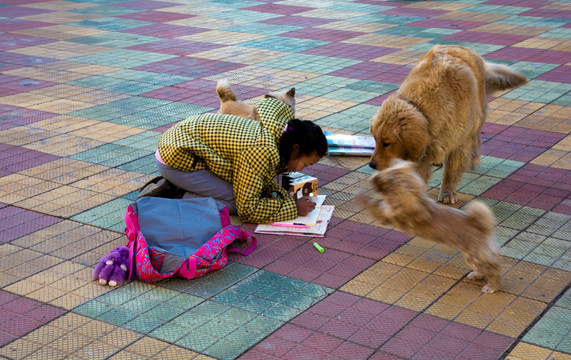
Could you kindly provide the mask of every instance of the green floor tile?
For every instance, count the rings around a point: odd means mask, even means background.
[[[139,315],[124,309],[115,308],[97,317],[98,320],[106,322],[111,324],[118,325],[122,325],[135,318]]]
[[[225,340],[221,340],[204,350],[204,353],[215,358],[224,360],[227,359],[233,359],[235,358],[247,349],[244,345],[236,344]]]
[[[96,301],[90,301],[77,307],[72,311],[89,317],[96,318],[109,311],[115,308],[109,304]]]
[[[289,52],[293,52],[295,53],[300,52],[330,43],[331,42],[326,41],[281,37],[270,36],[265,38],[240,43],[240,46],[259,48],[270,50]]]
[[[347,86],[351,84],[359,82],[359,80],[355,79],[351,79],[327,75],[323,75],[301,82],[296,85],[296,91],[300,93],[315,97],[320,96]]]
[[[471,11],[475,12],[488,13],[508,15],[512,15],[517,14],[531,10],[532,8],[521,6],[513,6],[491,5],[479,4],[474,6],[463,8],[462,11]]]
[[[257,64],[258,66],[290,70],[323,74],[331,73],[338,70],[360,63],[362,61],[340,58],[305,54],[301,54],[297,54],[287,55],[274,59],[261,62]]]
[[[213,336],[202,333],[195,329],[187,333],[181,338],[174,343],[180,346],[194,351],[203,352],[209,347],[215,344],[220,342],[221,340]]]
[[[126,49],[116,49],[89,55],[81,56],[73,58],[72,61],[96,65],[110,66],[122,68],[130,68],[144,65],[169,59],[176,57],[175,55],[160,54]],[[89,41],[96,42],[98,43],[95,45],[106,46],[116,45],[116,47],[123,46],[132,46],[129,42],[116,39],[114,44],[112,38],[105,44],[105,39],[89,38]],[[88,40],[84,40],[84,43]]]
[[[241,33],[245,33],[265,35],[276,35],[296,30],[303,29],[303,27],[286,25],[276,25],[268,24],[257,22],[257,23],[238,25],[223,28],[219,29],[223,31],[228,31]]]
[[[190,333],[190,330],[172,323],[167,323],[155,329],[149,333],[149,335],[156,338],[170,343],[174,343],[178,340]]]
[[[407,36],[427,38],[436,38],[444,36],[453,34],[462,30],[446,29],[426,28],[422,27],[408,26],[399,26],[390,28],[376,32],[376,33],[381,34],[385,34],[399,36]]]
[[[150,317],[143,315],[141,315],[127,322],[123,326],[126,328],[140,333],[147,334],[164,324],[164,322],[160,320]]]

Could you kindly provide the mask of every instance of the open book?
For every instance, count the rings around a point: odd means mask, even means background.
[[[295,219],[288,221],[274,223],[274,226],[300,225],[304,225],[311,226],[316,225],[321,208],[326,197],[325,195],[319,195],[315,197],[312,197],[314,202],[316,203],[316,207],[310,213],[305,216],[299,216]]]
[[[269,224],[259,224],[254,231],[256,233],[262,233],[278,235],[295,235],[300,236],[323,237],[333,214],[334,206],[330,205],[321,205],[315,225],[310,225],[302,226],[294,225],[294,221],[298,221],[297,219],[290,222]]]

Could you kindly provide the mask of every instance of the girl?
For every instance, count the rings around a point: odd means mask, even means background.
[[[202,197],[211,197],[228,207],[231,214],[238,214],[244,222],[255,223],[267,223],[290,220],[300,215],[307,215],[316,205],[306,197],[295,199],[289,196],[284,188],[276,184],[274,178],[282,172],[300,171],[305,167],[317,162],[328,152],[326,139],[320,127],[312,122],[295,119],[290,107],[273,98],[266,98],[257,105],[260,121],[255,121],[235,116],[209,113],[190,117],[167,130],[161,137],[156,154],[158,170],[162,176],[178,187]]]

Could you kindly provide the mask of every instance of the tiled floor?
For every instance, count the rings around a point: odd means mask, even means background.
[[[571,3],[567,0],[526,0],[392,1],[370,0],[0,0],[0,358],[13,359],[376,359],[509,359],[514,360],[571,359]],[[216,80],[228,77],[240,99],[255,102],[269,91],[295,87],[298,95],[297,117],[314,121],[330,132],[368,135],[369,120],[389,93],[395,90],[421,55],[436,43],[461,44],[475,49],[487,59],[513,66],[532,79],[528,84],[490,99],[488,120],[482,131],[483,151],[481,167],[466,174],[460,186],[460,207],[475,197],[491,206],[498,220],[497,235],[503,254],[503,286],[496,295],[480,294],[482,283],[467,280],[468,268],[457,251],[380,226],[354,202],[354,194],[369,187],[367,157],[327,157],[305,171],[319,178],[321,190],[336,209],[326,237],[318,240],[326,252],[315,251],[312,238],[259,235],[259,247],[248,257],[231,256],[230,266],[196,280],[169,279],[153,286],[136,280],[113,289],[93,283],[90,276],[97,261],[116,246],[125,244],[123,213],[140,186],[156,174],[153,156],[158,138],[172,124],[190,115],[217,111]],[[435,197],[441,170],[436,168],[429,193]],[[241,224],[252,233],[255,225]]]

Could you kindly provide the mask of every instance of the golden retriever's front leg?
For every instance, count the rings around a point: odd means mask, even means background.
[[[455,204],[457,201],[456,189],[462,178],[463,174],[467,168],[467,163],[466,158],[468,149],[461,147],[450,153],[445,161],[442,182],[438,201],[447,204]]]
[[[417,165],[417,170],[419,174],[423,179],[426,184],[428,184],[432,174],[432,164],[425,158],[424,157]]]

